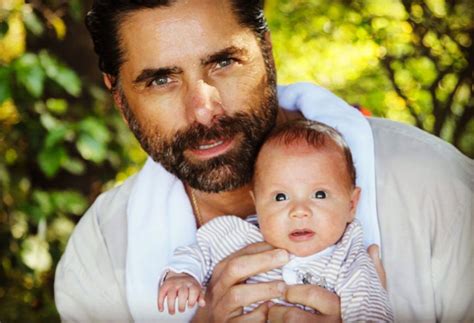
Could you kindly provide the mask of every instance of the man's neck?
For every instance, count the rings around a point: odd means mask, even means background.
[[[202,221],[201,225],[218,216],[227,215],[235,215],[244,218],[255,213],[255,207],[250,195],[251,186],[249,184],[232,191],[213,193],[207,193],[193,189],[188,185],[186,185],[186,189],[196,215],[198,222]],[[195,198],[193,202],[193,194]]]

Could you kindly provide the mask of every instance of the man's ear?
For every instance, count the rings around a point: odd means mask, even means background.
[[[350,220],[349,222],[353,220],[355,216],[357,208],[358,203],[360,198],[361,189],[359,187],[355,187],[353,190],[350,203]]]
[[[103,81],[105,85],[109,91],[112,91],[113,88],[114,78],[112,75],[106,73],[102,73],[103,79]]]
[[[124,117],[123,108],[122,96],[121,96],[120,92],[114,85],[116,82],[115,77],[109,74],[105,73],[103,73],[103,80],[105,85],[110,92],[111,92],[115,105],[118,109],[125,123],[128,125],[128,120]]]

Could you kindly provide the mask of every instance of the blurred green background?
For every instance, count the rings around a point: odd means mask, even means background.
[[[70,234],[78,220],[99,193],[118,184],[141,167],[145,156],[115,110],[110,97],[102,86],[96,58],[82,20],[92,1],[70,0],[31,1],[17,0],[0,0],[0,309],[0,322],[59,321],[53,299],[54,270]],[[474,157],[474,132],[472,88],[473,54],[473,6],[470,0],[416,0],[412,1],[384,0],[331,1],[319,0],[266,0],[266,12],[270,24],[278,69],[279,82],[312,81],[331,89],[352,104],[362,106],[373,115],[413,124],[452,143],[468,156]]]

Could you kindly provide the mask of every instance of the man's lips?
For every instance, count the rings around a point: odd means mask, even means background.
[[[314,231],[313,231],[309,229],[295,229],[297,230],[293,230],[289,235],[289,239],[296,242],[305,241],[309,240],[315,235]]]
[[[214,157],[222,154],[228,151],[232,147],[233,139],[223,139],[219,140],[215,140],[201,143],[198,147],[193,149],[188,150],[195,156],[201,159],[206,159]]]

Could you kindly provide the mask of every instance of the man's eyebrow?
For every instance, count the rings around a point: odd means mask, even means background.
[[[177,74],[182,73],[182,69],[178,67],[164,67],[162,68],[156,68],[158,69],[149,68],[142,70],[140,74],[138,76],[133,82],[134,84],[138,84],[150,79],[157,78],[161,76],[167,76],[171,74]]]
[[[201,65],[206,65],[210,63],[218,61],[219,59],[223,59],[228,58],[231,56],[247,56],[248,51],[246,49],[240,48],[234,46],[230,46],[206,57],[206,58],[201,60]]]

